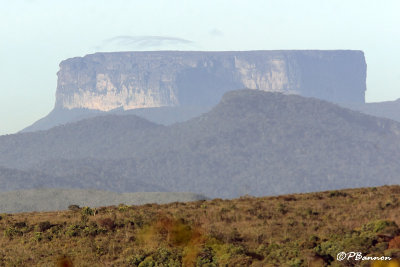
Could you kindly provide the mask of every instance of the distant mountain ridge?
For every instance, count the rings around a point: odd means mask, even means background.
[[[379,117],[391,119],[400,122],[400,99],[396,99],[398,100],[391,101],[375,102],[367,103],[361,104],[363,103],[346,103],[340,104],[341,106],[362,112],[363,113]]]
[[[200,115],[205,112],[209,111],[212,107],[204,106],[188,106],[184,107],[167,107],[145,108],[141,108],[129,110],[117,109],[107,112],[97,110],[85,109],[54,109],[46,116],[20,131],[21,132],[31,132],[50,129],[57,126],[63,125],[68,123],[75,122],[85,119],[103,115],[135,115],[155,123],[165,125],[170,125],[178,122],[182,122]]]
[[[167,191],[178,191],[193,192],[213,197],[234,197],[246,194],[259,196],[298,192],[306,192],[365,186],[374,186],[399,183],[400,166],[397,161],[400,156],[400,124],[390,120],[369,116],[317,99],[252,90],[240,90],[226,93],[219,104],[210,111],[196,118],[169,126],[157,125],[133,115],[119,116],[103,116],[61,126],[46,131],[20,134],[0,137],[0,165],[29,171],[39,171],[59,177],[73,177],[78,180],[92,180],[96,189],[120,191],[119,181],[144,182],[162,187]]]
[[[139,205],[151,203],[166,204],[164,203],[194,201],[207,199],[206,197],[198,194],[175,192],[153,192],[125,193],[121,194],[113,192],[94,190],[72,189],[39,188],[41,189],[34,189],[6,192],[0,193],[0,213],[11,213],[41,211],[48,211],[67,210],[69,205],[77,205],[81,207],[87,206],[92,207],[97,207],[123,204],[126,205]]]
[[[83,109],[55,109],[48,114],[48,115],[20,131],[23,132],[30,132],[42,130],[47,130],[52,128],[58,126],[88,118],[103,115],[127,115],[132,114],[148,120],[157,124],[168,125],[185,121],[196,117],[212,109],[212,107],[204,106],[188,106],[186,107],[170,107],[144,108],[128,110],[118,109],[113,111],[105,112],[95,110]],[[340,106],[374,116],[394,120],[400,123],[400,99],[393,101],[376,102],[366,103],[336,103]]]

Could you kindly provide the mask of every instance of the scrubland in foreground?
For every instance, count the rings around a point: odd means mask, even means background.
[[[385,187],[354,189],[256,198],[247,196],[231,200],[216,199],[212,200],[158,205],[129,206],[121,205],[94,209],[87,207],[80,208],[71,206],[69,211],[33,213],[0,214],[0,266],[53,266],[57,263],[61,266],[320,266],[328,265],[337,266],[385,266],[385,262],[358,261],[352,260],[336,261],[336,255],[340,252],[361,252],[366,256],[389,256],[395,259],[400,257],[400,186],[383,186]]]

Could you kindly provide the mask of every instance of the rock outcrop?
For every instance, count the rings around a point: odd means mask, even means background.
[[[299,94],[323,99],[334,102],[363,103],[366,87],[366,65],[363,51],[337,50],[333,51],[253,51],[231,52],[187,52],[169,51],[98,53],[61,61],[56,96],[56,108],[70,109],[81,108],[94,110],[109,111],[117,108],[130,109],[169,106],[208,106],[216,104],[224,92],[235,89],[246,88]]]

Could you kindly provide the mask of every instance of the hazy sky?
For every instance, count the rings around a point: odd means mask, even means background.
[[[172,50],[261,50],[284,49],[347,49],[364,50],[368,65],[366,98],[368,102],[400,99],[400,0],[375,1],[371,0],[220,0],[72,0],[0,0],[0,135],[18,131],[50,112],[54,105],[58,66],[59,62],[67,58],[81,56],[99,51]]]

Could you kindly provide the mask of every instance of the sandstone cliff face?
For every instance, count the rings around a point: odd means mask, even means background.
[[[231,90],[245,88],[301,94],[336,102],[346,102],[363,103],[366,87],[366,65],[363,52],[357,51],[341,50],[337,51],[254,51],[232,52],[177,52],[171,51],[98,53],[61,61],[56,96],[56,108],[72,109],[79,108],[107,111],[118,108],[131,109],[149,107],[198,105],[212,105],[217,103],[224,92]]]

